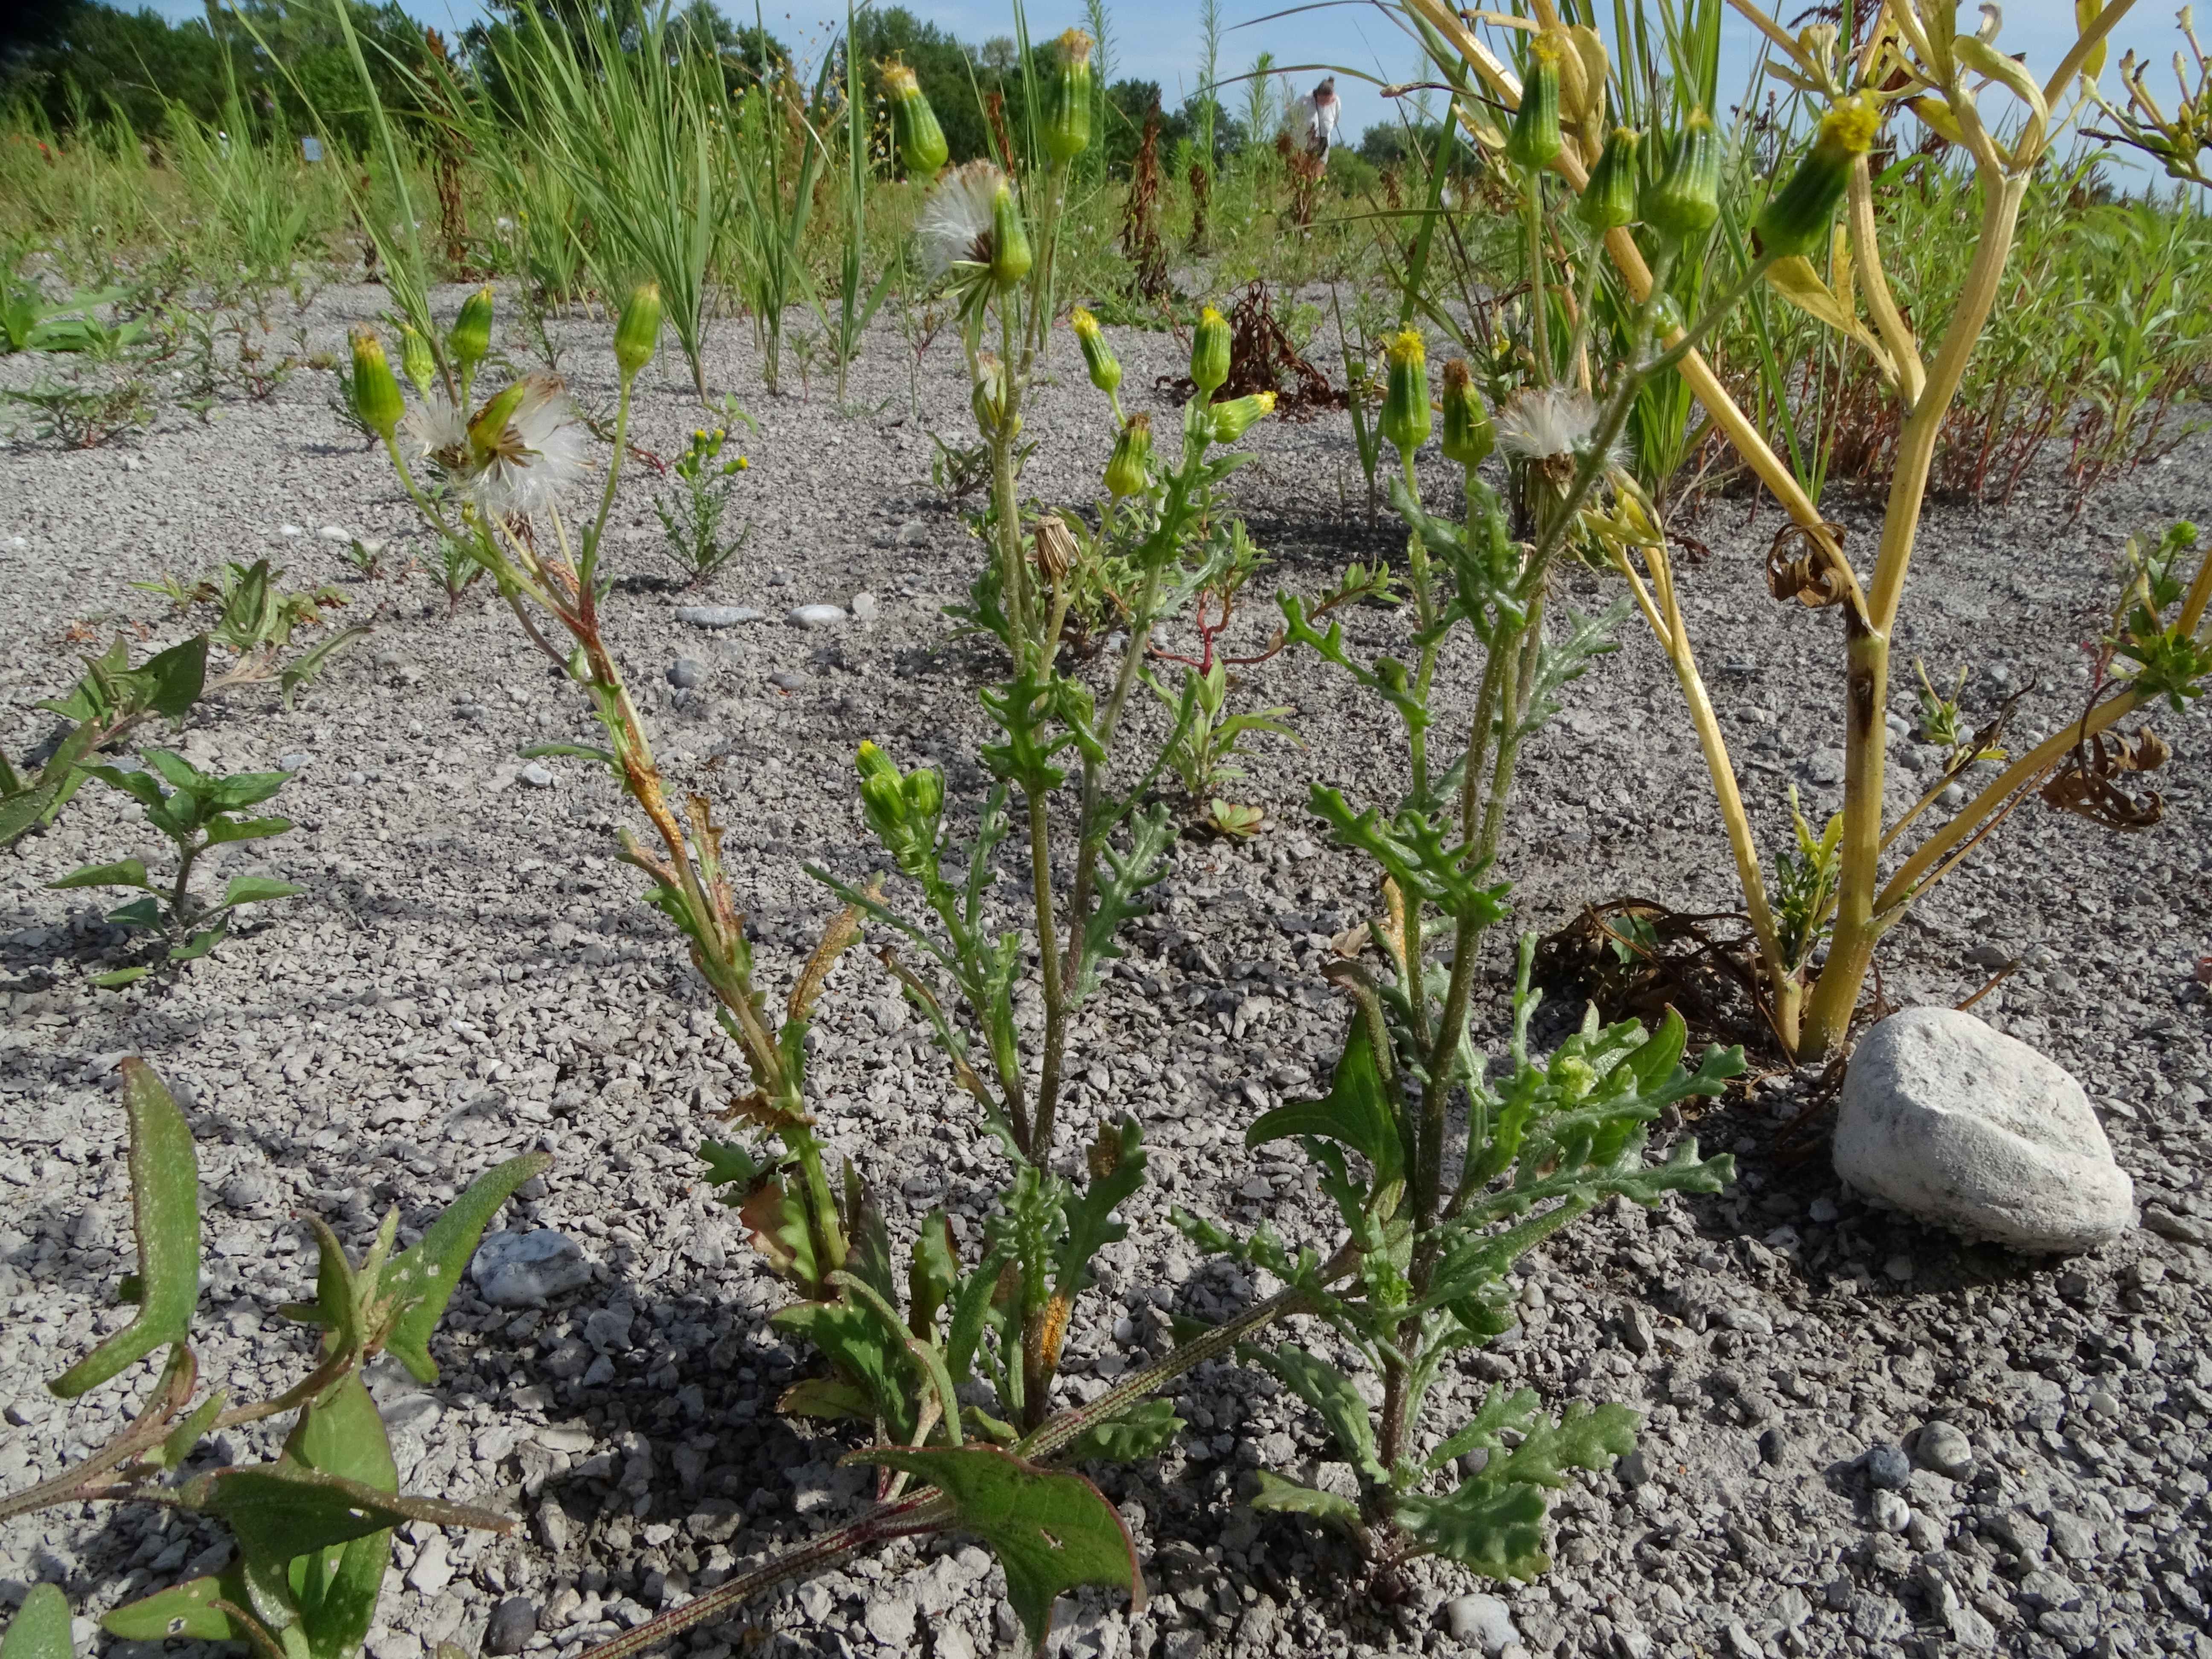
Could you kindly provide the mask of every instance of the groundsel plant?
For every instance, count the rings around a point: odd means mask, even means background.
[[[1381,1385],[1376,1407],[1344,1369],[1297,1343],[1242,1349],[1314,1410],[1358,1480],[1357,1496],[1328,1492],[1265,1473],[1256,1506],[1306,1514],[1347,1532],[1380,1570],[1431,1553],[1492,1577],[1527,1577],[1542,1570],[1546,1494],[1571,1467],[1603,1468],[1633,1445],[1634,1413],[1614,1406],[1549,1417],[1532,1392],[1492,1391],[1472,1420],[1439,1433],[1424,1420],[1434,1386],[1455,1352],[1483,1343],[1513,1323],[1504,1280],[1520,1255],[1610,1196],[1656,1205],[1670,1191],[1715,1191],[1733,1176],[1728,1158],[1704,1158],[1686,1137],[1657,1165],[1646,1160],[1647,1126],[1682,1098],[1716,1093],[1742,1066],[1738,1052],[1710,1052],[1693,1074],[1680,1066],[1686,1030],[1672,1013],[1659,1032],[1589,1020],[1545,1065],[1528,1054],[1533,939],[1522,939],[1507,1075],[1492,1084],[1474,1036],[1471,998],[1486,937],[1505,917],[1508,887],[1492,878],[1522,746],[1556,709],[1558,691],[1604,652],[1626,608],[1557,625],[1546,613],[1557,560],[1602,544],[1638,499],[1615,453],[1638,389],[1679,362],[1756,276],[1736,284],[1670,346],[1660,343],[1665,273],[1717,212],[1709,124],[1696,117],[1639,194],[1632,188],[1632,139],[1611,137],[1614,185],[1559,215],[1547,169],[1564,149],[1559,79],[1571,43],[1540,33],[1528,52],[1529,95],[1495,145],[1519,184],[1531,293],[1514,353],[1527,372],[1492,416],[1464,360],[1443,366],[1438,422],[1422,334],[1407,328],[1389,339],[1378,437],[1397,453],[1391,499],[1409,526],[1404,580],[1413,618],[1412,659],[1357,657],[1328,610],[1385,580],[1358,566],[1317,603],[1282,595],[1285,638],[1346,674],[1397,715],[1404,764],[1395,799],[1359,805],[1316,781],[1309,805],[1340,845],[1373,865],[1380,901],[1360,951],[1330,969],[1353,1009],[1328,1095],[1267,1113],[1248,1132],[1249,1145],[1297,1139],[1339,1212],[1344,1236],[1291,1246],[1267,1227],[1242,1238],[1201,1218],[1178,1218],[1194,1242],[1282,1278]],[[1638,211],[1658,227],[1655,290],[1637,306],[1624,359],[1594,375],[1588,292],[1562,331],[1542,299],[1553,228],[1569,216],[1592,239]],[[1457,519],[1425,508],[1415,459],[1434,437],[1461,487]],[[1463,731],[1439,726],[1439,676],[1474,677],[1473,712]],[[1500,448],[1508,459],[1509,504],[1477,471]],[[1453,1485],[1457,1459],[1480,1450],[1481,1469]]]
[[[2203,678],[2212,563],[2166,577],[2164,605],[2123,604],[2102,650],[2095,696],[2080,719],[2022,754],[1907,855],[1898,839],[1932,804],[1948,776],[1893,823],[1885,823],[1883,786],[1890,649],[1938,439],[1975,346],[1997,301],[2022,200],[2035,170],[2083,102],[2128,0],[2078,7],[2078,33],[2046,80],[1995,45],[2000,19],[1986,8],[1978,33],[1959,33],[1951,5],[1893,0],[1855,50],[1826,23],[1790,32],[1749,0],[1729,2],[1766,37],[1778,76],[1820,112],[1796,163],[1753,217],[1743,270],[1869,354],[1905,414],[1880,544],[1863,575],[1803,489],[1696,350],[1699,332],[1662,299],[1656,320],[1662,362],[1679,373],[1719,432],[1793,520],[1768,562],[1774,597],[1842,612],[1845,793],[1839,831],[1798,839],[1832,850],[1832,882],[1815,884],[1816,913],[1784,925],[1685,624],[1657,507],[1618,473],[1613,501],[1589,514],[1588,550],[1618,568],[1672,665],[1689,707],[1729,838],[1760,964],[1765,1013],[1780,1049],[1803,1060],[1831,1057],[1845,1042],[1876,943],[1914,898],[1950,870],[2032,790],[2093,774],[2068,799],[2092,799],[2122,765],[2100,735],[2154,696],[2191,696]],[[1562,28],[1540,0],[1519,75],[1437,0],[1405,0],[1409,20],[1441,71],[1468,89],[1456,111],[1478,137],[1510,154],[1530,111],[1557,97],[1551,70],[1564,70],[1581,118],[1553,154],[1522,153],[1576,193],[1575,220],[1601,240],[1611,278],[1645,306],[1667,293],[1670,254],[1688,227],[1715,223],[1698,123],[1672,138],[1662,173],[1647,163],[1633,193],[1620,185],[1617,135],[1600,140],[1608,69],[1594,31]],[[1909,113],[1966,156],[1979,185],[1982,216],[1943,337],[1927,357],[1884,276],[1870,152],[1887,125]],[[1587,295],[1601,276],[1594,245],[1562,286]],[[1514,109],[1513,136],[1498,136],[1473,93]],[[1549,306],[1528,308],[1539,364]],[[1797,891],[1807,884],[1778,864],[1778,878]]]
[[[620,479],[634,382],[655,353],[659,296],[649,284],[630,295],[615,331],[622,391],[596,512],[572,514],[581,459],[556,385],[535,376],[496,391],[466,416],[441,406],[434,375],[413,415],[379,339],[364,331],[353,342],[357,409],[431,528],[485,569],[532,639],[587,692],[607,739],[604,749],[561,744],[529,752],[580,756],[606,766],[652,826],[653,842],[621,832],[621,855],[647,876],[649,900],[677,925],[744,1061],[750,1087],[732,1104],[745,1138],[707,1142],[702,1158],[796,1299],[776,1322],[822,1350],[830,1370],[785,1395],[787,1411],[876,1425],[884,1442],[854,1455],[883,1467],[878,1508],[619,1638],[602,1652],[628,1654],[723,1613],[757,1592],[895,1537],[956,1528],[986,1539],[1005,1565],[1012,1601],[1040,1645],[1058,1594],[1081,1583],[1143,1591],[1122,1520],[1087,1480],[1050,1466],[1077,1456],[1140,1455],[1179,1426],[1153,1389],[1289,1306],[1268,1303],[1085,1407],[1054,1412],[1053,1386],[1071,1315],[1097,1251],[1125,1234],[1115,1211],[1142,1180],[1146,1152],[1134,1121],[1107,1123],[1085,1154],[1090,1180],[1079,1186],[1059,1171],[1056,1121],[1069,1014],[1091,990],[1119,927],[1163,872],[1174,829],[1164,807],[1139,805],[1164,759],[1156,754],[1122,793],[1110,773],[1115,725],[1135,677],[1132,652],[1106,708],[1054,665],[1076,533],[1056,517],[1036,525],[1009,586],[1020,619],[1004,635],[1018,666],[984,702],[1006,737],[984,754],[1000,780],[964,853],[951,845],[941,776],[927,767],[903,774],[870,745],[859,757],[865,814],[928,919],[915,922],[882,896],[816,872],[846,899],[778,1014],[756,985],[753,954],[706,797],[675,799],[600,628],[600,538]],[[975,1098],[1012,1170],[978,1261],[962,1261],[942,1215],[928,1218],[902,1273],[875,1199],[849,1167],[834,1180],[808,1104],[805,1035],[833,965],[872,920],[913,940],[951,994],[885,953],[909,995],[931,1016],[958,1083]],[[1104,532],[1147,562],[1141,619],[1188,592],[1227,544],[1213,489],[1236,460],[1212,453],[1265,411],[1264,398],[1215,407],[1203,392],[1188,411],[1184,453],[1170,471],[1120,444]],[[1016,821],[1029,830],[1046,1033],[1034,1083],[1012,1018],[1023,934],[990,933],[985,911],[993,856]],[[1066,787],[1078,765],[1085,807],[1067,907],[1054,899],[1048,796]]]
[[[190,1329],[201,1297],[201,1213],[197,1160],[190,1128],[172,1093],[143,1059],[127,1058],[119,1066],[138,1269],[119,1288],[134,1316],[46,1386],[54,1397],[71,1401],[167,1353],[139,1412],[110,1438],[36,1486],[0,1498],[0,1520],[48,1507],[77,1509],[88,1503],[146,1503],[219,1520],[236,1539],[239,1553],[220,1571],[131,1601],[103,1616],[101,1628],[124,1640],[245,1643],[264,1659],[352,1659],[369,1633],[391,1559],[392,1529],[411,1522],[512,1531],[512,1518],[435,1497],[400,1495],[391,1440],[361,1376],[368,1363],[388,1352],[425,1386],[438,1380],[429,1341],[484,1228],[509,1196],[551,1163],[544,1152],[510,1159],[472,1182],[404,1249],[397,1249],[399,1210],[387,1212],[362,1258],[354,1261],[324,1221],[308,1217],[319,1256],[311,1299],[282,1309],[283,1318],[322,1328],[315,1363],[292,1385],[264,1399],[238,1399],[226,1388],[203,1392]],[[70,1609],[57,1587],[33,1586],[5,1636],[8,1659],[71,1659]],[[294,1413],[277,1456],[265,1462],[208,1465],[239,1429]]]

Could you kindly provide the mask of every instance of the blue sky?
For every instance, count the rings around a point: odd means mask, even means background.
[[[1386,12],[1373,3],[1336,4],[1263,23],[1250,23],[1297,0],[1223,0],[1227,23],[1220,67],[1224,75],[1245,70],[1259,51],[1270,51],[1279,63],[1339,64],[1388,80],[1411,79],[1418,71],[1418,54]],[[1158,82],[1171,108],[1196,88],[1198,0],[1109,0],[1115,79],[1131,76]],[[2073,33],[2073,0],[2007,0],[1999,45],[2047,74]],[[844,0],[763,0],[769,27],[802,56],[818,52],[844,20]],[[2181,41],[2166,0],[2139,0],[2114,37],[2113,59],[2130,46],[2162,66]],[[907,0],[909,9],[972,43],[1010,32],[1008,7],[986,0],[948,3]],[[1339,86],[1346,103],[1343,126],[1354,137],[1372,122],[1390,118],[1390,107],[1370,87],[1347,79]],[[1751,30],[1731,12],[1721,79],[1724,100],[1740,94],[1750,59]],[[483,15],[477,0],[404,0],[408,11],[441,28],[464,25]],[[1080,0],[1028,0],[1032,33],[1042,39],[1081,20]],[[154,9],[174,19],[204,15],[204,0],[149,0]],[[2151,75],[2154,90],[2168,90],[2172,71],[2161,66]],[[718,0],[725,10],[750,21],[750,4]],[[1294,76],[1296,91],[1305,92],[1318,76],[1305,72]],[[1794,15],[1808,0],[1780,0],[1783,13]],[[1234,107],[1242,101],[1241,88],[1228,88],[1222,100]],[[2106,89],[2118,90],[2109,72]]]

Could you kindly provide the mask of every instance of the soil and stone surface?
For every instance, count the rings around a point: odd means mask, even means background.
[[[69,629],[143,624],[155,643],[184,630],[138,582],[266,556],[295,584],[343,586],[375,631],[289,711],[272,689],[197,710],[176,742],[186,755],[233,769],[296,768],[293,834],[235,851],[221,872],[266,872],[304,884],[170,988],[98,993],[84,983],[121,951],[95,896],[43,884],[81,863],[164,852],[118,796],[89,787],[57,829],[7,860],[0,894],[0,1486],[14,1490],[99,1443],[151,1370],[65,1407],[41,1385],[126,1316],[114,1300],[131,1264],[117,1060],[145,1054],[187,1100],[203,1169],[209,1266],[200,1327],[203,1374],[246,1393],[288,1382],[307,1367],[312,1336],[278,1319],[310,1282],[313,1248],[295,1217],[325,1216],[356,1249],[389,1205],[416,1225],[500,1157],[544,1147],[552,1170],[511,1205],[416,1387],[388,1361],[374,1386],[394,1429],[404,1486],[501,1506],[525,1523],[513,1538],[410,1528],[398,1543],[373,1659],[421,1659],[438,1642],[564,1659],[726,1577],[757,1552],[842,1521],[865,1498],[850,1441],[778,1417],[775,1395],[811,1363],[766,1324],[781,1293],[697,1175],[692,1151],[733,1089],[732,1056],[665,925],[611,854],[617,799],[584,762],[518,759],[526,744],[588,736],[578,696],[526,647],[512,618],[478,592],[448,610],[418,531],[381,459],[339,425],[330,378],[302,372],[271,400],[163,416],[143,438],[80,453],[21,443],[0,454],[1,745],[31,749],[52,728],[32,706],[76,672]],[[1377,1586],[1339,1545],[1241,1502],[1262,1465],[1328,1483],[1319,1425],[1271,1382],[1224,1364],[1187,1378],[1185,1431],[1164,1456],[1097,1477],[1132,1524],[1152,1587],[1141,1617],[1084,1599],[1055,1636],[1056,1651],[1607,1656],[2212,1653],[2212,1013],[2191,963],[2212,946],[2212,724],[2163,716],[2166,821],[2123,839],[2032,803],[1889,939],[1881,988],[1895,1005],[1956,1004],[2016,957],[2021,965],[1975,1009],[2067,1066],[2133,1176],[2142,1226],[2100,1254],[2034,1261],[1911,1224],[1851,1197],[1834,1178],[1819,1135],[1788,1130],[1818,1095],[1810,1079],[1774,1074],[1668,1133],[1735,1149],[1741,1177],[1726,1194],[1656,1210],[1607,1208],[1528,1259],[1516,1329],[1449,1376],[1434,1422],[1456,1421],[1494,1381],[1647,1413],[1642,1449],[1556,1494],[1554,1567],[1528,1585],[1422,1567]],[[749,331],[717,326],[708,379],[762,419],[738,509],[752,526],[730,569],[705,592],[676,592],[657,554],[652,479],[626,486],[614,526],[617,641],[672,775],[706,791],[750,908],[771,995],[810,946],[830,908],[802,862],[859,873],[871,847],[850,771],[871,737],[902,761],[944,764],[958,811],[983,788],[975,690],[993,671],[939,608],[964,592],[981,548],[929,481],[930,434],[970,431],[951,341],[919,371],[921,417],[908,410],[908,355],[895,333],[873,335],[840,413],[762,390]],[[1267,807],[1271,827],[1249,845],[1185,842],[1074,1040],[1071,1147],[1097,1118],[1131,1109],[1143,1119],[1155,1178],[1078,1317],[1066,1389],[1087,1395],[1164,1342],[1170,1310],[1219,1316],[1265,1291],[1207,1264],[1166,1224],[1171,1205],[1327,1246],[1325,1208],[1288,1147],[1245,1150],[1243,1127],[1261,1109],[1313,1089],[1345,1017],[1318,973],[1328,939],[1372,900],[1300,807],[1307,775],[1388,797],[1396,732],[1373,703],[1308,658],[1265,663],[1241,695],[1286,706],[1310,746],[1264,740],[1237,796]],[[1734,878],[1689,729],[1659,653],[1635,623],[1534,747],[1503,872],[1516,883],[1516,925],[1547,930],[1625,894],[1721,911]],[[2029,686],[2015,729],[2042,732],[2078,710],[2112,559],[2130,529],[2212,511],[2197,442],[2069,518],[2056,479],[2033,480],[2009,510],[1930,513],[1897,655],[1943,674],[1970,663],[1977,711]],[[1778,522],[1717,505],[1692,528],[1712,550],[1682,575],[1717,700],[1770,849],[1786,834],[1786,787],[1823,817],[1839,799],[1839,621],[1766,595],[1764,550]],[[896,1226],[943,1203],[971,1243],[995,1158],[894,987],[866,951],[838,969],[817,1033],[813,1072],[823,1133],[884,1191]],[[690,1650],[963,1658],[1005,1649],[1012,1619],[984,1553],[956,1542],[857,1562],[686,1639]],[[1358,475],[1343,418],[1267,423],[1235,488],[1275,562],[1261,585],[1322,586],[1349,556],[1395,552],[1398,532],[1363,525]],[[185,1517],[50,1510],[0,1527],[0,1601],[50,1578],[81,1615],[222,1559],[223,1546]],[[1029,489],[1088,501],[1108,440],[1069,340],[1030,412]],[[653,370],[634,436],[674,454],[700,413],[670,364]],[[599,325],[560,326],[572,384],[594,407],[612,403]],[[377,289],[336,289],[307,318],[313,343],[339,349]],[[1136,407],[1179,349],[1165,337],[1119,337]],[[386,576],[353,580],[326,530],[390,538]],[[1938,769],[1894,693],[1893,769],[1901,780]],[[1493,1042],[1505,1030],[1503,935],[1493,945],[1481,1018]],[[1401,616],[1354,613],[1349,632],[1374,647],[1401,640]],[[719,628],[679,620],[679,605],[745,607],[765,618]],[[1871,546],[1877,510],[1833,503],[1855,549]],[[793,608],[839,607],[820,628],[787,625]],[[1593,611],[1603,583],[1579,577],[1563,596]],[[1240,640],[1264,637],[1267,608],[1247,611]]]

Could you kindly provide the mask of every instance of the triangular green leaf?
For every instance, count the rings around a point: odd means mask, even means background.
[[[226,907],[270,901],[295,896],[307,890],[299,885],[269,878],[241,876],[233,878],[228,884],[222,902]]]
[[[133,857],[109,864],[83,866],[48,884],[50,890],[58,890],[92,887],[131,887],[144,889],[149,887],[147,871],[143,860]]]
[[[229,1525],[246,1554],[265,1560],[285,1559],[417,1520],[504,1532],[513,1529],[511,1519],[489,1511],[429,1498],[393,1496],[363,1483],[281,1462],[218,1470],[188,1482],[176,1492],[181,1504],[219,1516]]]
[[[1405,1157],[1396,1118],[1389,1101],[1366,1021],[1354,1018],[1328,1096],[1317,1100],[1289,1103],[1263,1115],[1246,1132],[1247,1146],[1257,1146],[1276,1139],[1309,1134],[1337,1141],[1364,1156],[1375,1170],[1378,1183],[1392,1181],[1405,1174]]]
[[[981,1536],[998,1558],[1006,1576],[1008,1597],[1037,1652],[1042,1655],[1055,1599],[1066,1589],[1090,1583],[1125,1590],[1131,1595],[1133,1613],[1143,1611],[1143,1582],[1127,1530],[1120,1515],[1090,1481],[1073,1474],[1045,1470],[994,1447],[912,1449],[871,1448],[852,1455],[854,1461],[887,1464],[936,1486],[953,1504],[956,1528]]]
[[[438,1369],[428,1352],[428,1341],[492,1216],[520,1185],[550,1167],[551,1155],[539,1151],[507,1160],[477,1178],[441,1212],[421,1239],[388,1264],[382,1280],[384,1291],[410,1302],[386,1338],[386,1350],[398,1358],[417,1381],[427,1383],[436,1380]]]

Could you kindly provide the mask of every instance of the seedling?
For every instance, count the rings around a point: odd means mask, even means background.
[[[727,427],[695,429],[684,453],[670,465],[680,488],[654,503],[670,560],[686,574],[692,587],[708,583],[743,547],[749,531],[742,527],[734,539],[726,539],[721,527],[738,477],[750,464],[741,453],[723,456],[729,435]],[[731,415],[751,427],[751,418],[731,404]]]
[[[542,1152],[512,1159],[477,1178],[405,1250],[396,1250],[399,1210],[391,1209],[362,1259],[350,1260],[331,1228],[310,1218],[320,1259],[312,1299],[282,1310],[283,1317],[322,1328],[317,1361],[295,1384],[264,1399],[234,1401],[229,1389],[199,1395],[198,1364],[189,1340],[201,1293],[198,1168],[190,1129],[171,1092],[143,1059],[121,1062],[138,1269],[120,1287],[136,1316],[47,1386],[58,1399],[76,1400],[166,1347],[167,1359],[139,1413],[102,1445],[52,1478],[0,1500],[0,1520],[50,1507],[139,1501],[208,1516],[226,1524],[239,1543],[239,1557],[221,1571],[118,1607],[100,1621],[108,1633],[129,1641],[244,1642],[272,1659],[351,1659],[371,1629],[390,1559],[392,1530],[411,1522],[511,1532],[510,1517],[437,1497],[399,1495],[390,1437],[360,1376],[370,1360],[388,1352],[425,1385],[438,1379],[428,1343],[485,1226],[514,1190],[550,1164]],[[57,1589],[34,1587],[5,1638],[7,1659],[70,1659],[69,1610]],[[297,1413],[276,1460],[185,1472],[216,1436],[287,1413]]]
[[[290,830],[291,820],[279,816],[245,817],[246,810],[269,799],[294,775],[283,771],[211,776],[173,751],[155,749],[144,751],[152,770],[105,765],[84,766],[82,771],[140,802],[146,820],[173,843],[177,862],[173,877],[161,888],[151,882],[145,863],[135,857],[109,864],[84,866],[49,884],[55,889],[116,888],[137,890],[143,895],[107,915],[109,923],[155,936],[162,951],[161,962],[135,964],[95,976],[93,984],[118,989],[145,977],[158,966],[173,969],[210,953],[228,933],[234,912],[244,906],[291,896],[306,890],[268,877],[233,876],[219,900],[210,901],[191,891],[196,862],[211,848],[274,837]]]

